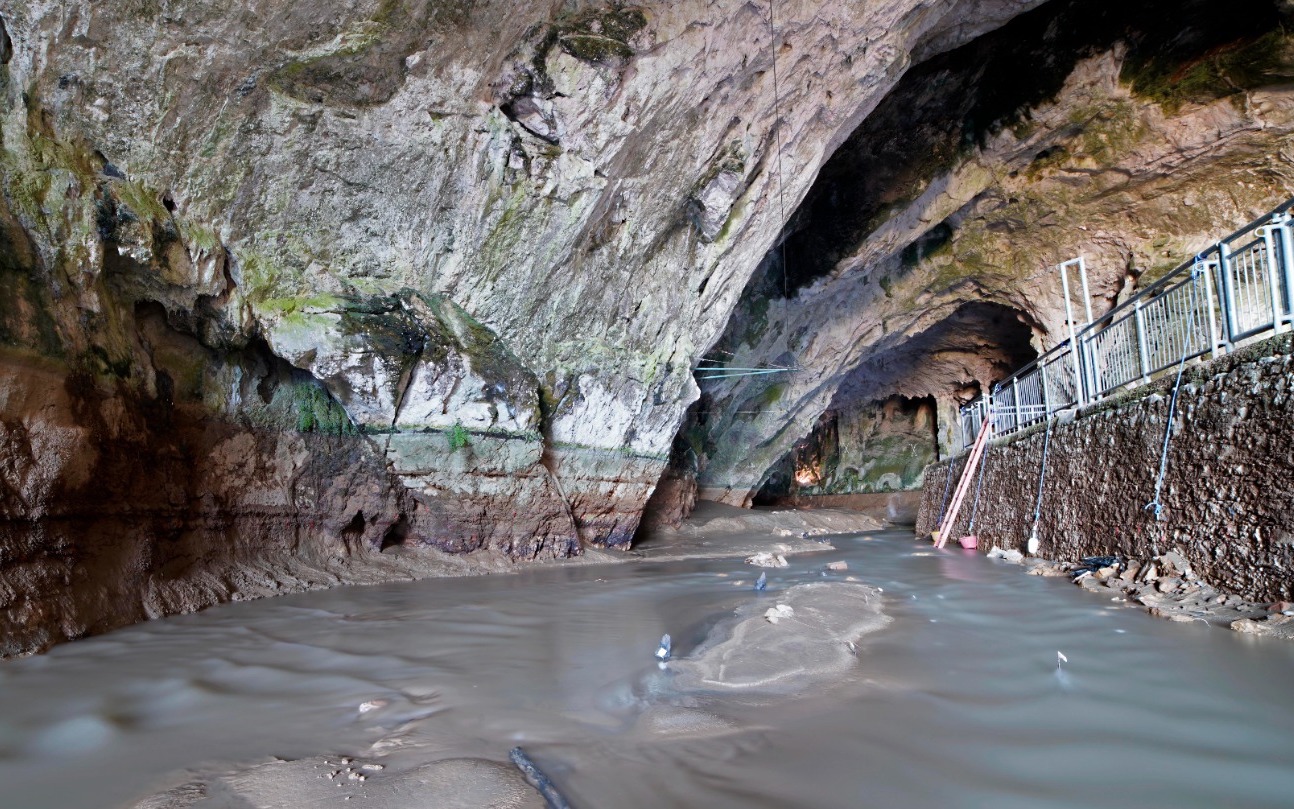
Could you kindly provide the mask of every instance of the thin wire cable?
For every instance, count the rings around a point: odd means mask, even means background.
[[[937,521],[937,526],[942,526],[946,510],[947,502],[957,458],[954,458],[949,460],[944,493],[940,508],[939,517]]]
[[[775,17],[775,0],[769,0],[768,28],[770,39],[771,70],[774,95],[774,111],[775,119],[773,125],[776,159],[778,210],[780,221],[780,239],[777,247],[781,262],[782,276],[782,334],[785,339],[788,318],[789,296],[788,263],[786,248],[786,230],[789,224],[786,214],[785,195],[785,175],[782,151],[780,85],[777,67],[777,35]],[[792,372],[795,368],[774,366],[769,369],[728,369],[736,372],[720,375],[706,375],[700,379],[717,379],[758,375],[767,373]],[[715,371],[719,368],[698,368],[699,372],[708,370]],[[733,356],[732,352],[724,351],[723,353]]]
[[[1053,420],[1047,418],[1045,427],[1044,438],[1036,500],[1033,515],[1031,533],[1029,541],[1030,553],[1035,553],[1038,541],[1038,527],[1041,515],[1041,510],[1045,485],[1045,480]]]
[[[1201,256],[1197,255],[1195,264],[1192,270],[1192,281],[1190,299],[1190,307],[1191,311],[1189,337],[1183,341],[1183,347],[1169,404],[1153,499],[1145,505],[1145,510],[1151,510],[1157,523],[1162,521],[1164,508],[1161,500],[1162,488],[1166,473],[1168,458],[1168,452],[1172,435],[1180,388],[1187,359],[1197,339],[1199,302],[1197,289],[1200,277],[1204,272],[1204,264]],[[1159,554],[1156,541],[1152,537],[1151,548],[1155,555]]]
[[[971,515],[967,530],[967,535],[973,535],[976,518],[981,495],[984,477],[989,457],[989,452],[987,447],[979,466],[975,497],[972,508]]]
[[[788,227],[784,197],[784,175],[781,133],[781,108],[779,82],[777,67],[777,50],[775,16],[775,0],[769,0],[769,19],[770,51],[772,59],[772,73],[774,96],[774,111],[775,115],[774,128],[777,170],[778,176],[778,193],[779,213],[782,231]],[[785,231],[778,245],[782,264],[783,320],[785,324],[787,303],[789,296]]]

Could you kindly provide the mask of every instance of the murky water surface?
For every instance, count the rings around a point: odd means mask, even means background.
[[[142,625],[0,666],[0,805],[9,809],[72,809],[122,806],[184,776],[175,773],[279,756],[359,753],[393,732],[409,744],[390,761],[474,756],[504,761],[511,745],[524,744],[578,807],[1129,807],[1288,807],[1294,804],[1294,645],[1196,625],[1169,624],[1089,592],[960,550],[937,551],[894,533],[833,539],[837,550],[792,558],[789,569],[770,571],[767,594],[749,589],[758,572],[735,559],[528,570],[517,575],[332,590],[230,606]],[[861,640],[857,665],[835,688],[756,704],[740,698],[676,699],[652,657],[662,631],[674,634],[676,656],[686,656],[732,608],[757,597],[775,604],[778,588],[822,579],[827,561],[847,560],[850,575],[883,589],[890,626]],[[677,738],[641,731],[640,712],[672,701],[704,708],[737,728],[726,734]],[[361,715],[359,705],[376,699],[387,704]],[[1058,650],[1070,661],[1057,669]]]

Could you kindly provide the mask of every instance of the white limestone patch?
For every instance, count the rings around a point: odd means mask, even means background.
[[[745,559],[745,563],[759,567],[770,568],[784,568],[789,565],[784,555],[767,552],[760,552]]]
[[[628,404],[639,397],[611,387],[591,375],[586,374],[578,378],[578,393],[569,411],[561,413],[553,421],[552,434],[555,441],[595,447],[616,448],[624,446],[626,434],[636,421],[637,410]],[[626,381],[624,386],[631,388],[638,386]]]

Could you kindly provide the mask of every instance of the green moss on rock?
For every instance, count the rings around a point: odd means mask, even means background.
[[[1123,65],[1120,78],[1138,96],[1155,101],[1169,114],[1175,113],[1186,103],[1203,103],[1238,94],[1244,91],[1289,80],[1292,65],[1290,37],[1282,30],[1274,30],[1256,38],[1242,38],[1217,47],[1194,59],[1182,62],[1168,54],[1129,57]]]
[[[563,51],[580,60],[593,63],[602,63],[629,58],[635,54],[629,41],[648,24],[641,9],[613,4],[602,8],[589,10],[559,22],[554,28],[555,42]]]
[[[336,436],[347,435],[357,435],[358,431],[344,409],[328,392],[322,385],[314,381],[304,381],[293,384],[293,402],[296,412],[296,430],[305,433],[317,433]]]

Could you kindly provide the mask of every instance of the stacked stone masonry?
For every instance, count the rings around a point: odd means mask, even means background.
[[[1038,531],[1040,556],[1061,560],[1116,554],[1139,560],[1176,548],[1205,582],[1257,601],[1289,600],[1294,593],[1294,511],[1290,510],[1294,484],[1294,339],[1286,334],[1220,359],[1188,368],[1183,378],[1162,493],[1162,522],[1146,506],[1152,500],[1174,375],[1115,400],[1095,405],[1069,423],[1053,423]],[[1045,435],[1040,427],[1012,441],[989,447],[974,528],[982,552],[994,546],[1024,551],[1031,531]],[[951,464],[944,462],[927,468],[917,532],[924,537],[937,527]],[[952,540],[968,533],[975,488],[948,534]],[[964,455],[951,461],[952,472],[959,476],[966,460]]]

